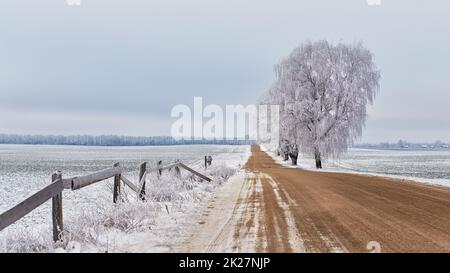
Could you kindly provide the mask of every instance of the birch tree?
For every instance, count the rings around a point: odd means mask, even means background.
[[[291,54],[279,63],[275,68],[277,80],[265,95],[265,99],[280,105],[280,138],[297,145],[302,152],[314,155],[317,168],[322,168],[322,159],[331,156],[336,157],[348,149],[361,134],[367,117],[367,104],[372,104],[379,89],[380,73],[373,61],[372,53],[363,47],[361,43],[349,45],[340,43],[335,46],[326,41],[308,42],[293,50]]]

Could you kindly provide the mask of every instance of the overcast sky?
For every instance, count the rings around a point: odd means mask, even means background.
[[[224,104],[252,104],[274,79],[273,65],[305,40],[327,39],[336,42],[350,42],[361,41],[375,54],[375,61],[382,73],[381,90],[371,110],[361,142],[396,141],[401,138],[413,141],[450,140],[450,0],[382,0],[381,6],[369,6],[366,0],[157,0],[81,0],[81,6],[68,6],[65,0],[1,0],[0,5],[0,133],[86,134],[169,135],[171,126],[170,109],[177,104],[193,104],[193,96],[203,96],[205,103]]]

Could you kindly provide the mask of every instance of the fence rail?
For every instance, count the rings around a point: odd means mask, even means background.
[[[194,174],[195,175],[196,175],[204,180],[209,181],[207,182],[213,181],[210,178],[190,168],[184,164],[183,163],[179,163],[179,166],[188,171]]]
[[[12,224],[26,215],[30,212],[38,207],[47,201],[63,191],[63,186],[62,181],[58,180],[59,181],[54,182],[26,199],[14,207],[0,215],[0,230],[1,230]]]
[[[64,184],[68,189],[77,190],[98,182],[111,178],[117,175],[122,173],[122,169],[119,165],[118,167],[109,168],[95,173],[84,176],[71,178],[69,179],[64,179]]]
[[[118,162],[111,168],[105,169],[88,175],[63,179],[61,171],[55,172],[52,176],[51,184],[29,197],[12,208],[0,214],[0,231],[11,225],[52,198],[52,211],[53,237],[54,241],[60,241],[63,230],[63,225],[62,194],[64,190],[77,190],[114,177],[113,202],[117,204],[120,194],[120,180],[132,190],[137,193],[140,200],[146,200],[145,187],[146,176],[150,173],[155,172],[160,176],[163,170],[175,168],[177,174],[180,174],[180,167],[190,172],[203,180],[210,182],[212,179],[198,172],[178,161],[175,163],[162,167],[161,160],[157,167],[152,169],[147,169],[147,162],[141,164],[140,169],[138,185],[135,184],[130,180],[123,176],[123,169]]]

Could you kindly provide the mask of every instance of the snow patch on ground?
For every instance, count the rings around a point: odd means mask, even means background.
[[[246,173],[242,170],[235,175],[222,187],[217,190],[209,201],[204,214],[195,219],[195,224],[191,225],[189,230],[190,236],[186,237],[184,244],[180,244],[176,251],[181,252],[197,253],[204,252],[211,253],[234,252],[237,243],[235,238],[236,226],[242,211],[241,204],[244,205],[244,197],[247,193],[249,185],[245,183],[246,179]],[[245,250],[249,252],[253,244]]]

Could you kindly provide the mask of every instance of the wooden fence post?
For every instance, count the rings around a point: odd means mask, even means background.
[[[63,230],[63,220],[62,199],[62,192],[61,192],[53,197],[52,198],[52,212],[53,234],[53,238],[54,242],[60,241],[62,239],[61,237]],[[52,175],[52,183],[59,182],[62,178],[62,174],[59,170]]]
[[[118,174],[114,176],[114,181],[113,198],[113,202],[116,203],[117,203],[118,199],[120,195],[120,188],[121,174]],[[116,163],[115,162],[114,167],[119,167],[120,165],[120,163]]]
[[[181,173],[179,165],[176,165],[174,169],[175,169],[175,174],[177,177],[181,177]],[[180,163],[178,159],[176,162],[179,163]]]
[[[147,166],[147,162],[143,162],[140,166],[139,179],[139,183],[140,183],[146,171]],[[145,178],[143,182],[142,180],[142,186],[140,190],[139,197],[140,199],[144,201],[145,199],[145,193],[146,195],[145,186],[146,183]]]
[[[161,177],[162,173],[162,161],[158,161],[157,166],[157,175],[158,179]]]
[[[210,167],[212,163],[212,157],[210,156],[205,156],[204,161],[205,159],[205,171],[209,165]]]

